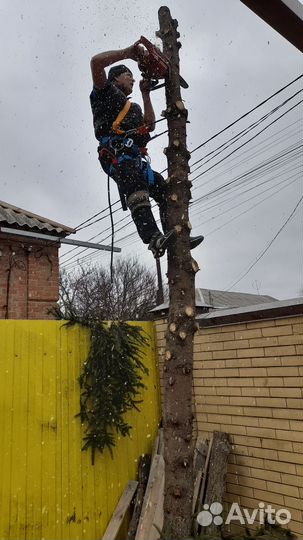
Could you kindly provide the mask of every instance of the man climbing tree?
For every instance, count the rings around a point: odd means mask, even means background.
[[[144,78],[139,82],[143,100],[144,110],[137,104],[131,103],[127,98],[131,93],[135,82],[132,74],[128,67],[123,64],[116,65],[110,68],[107,77],[105,68],[117,62],[128,59],[133,60],[141,65],[148,60],[148,55],[144,48],[137,43],[121,50],[108,51],[95,55],[91,61],[91,66],[93,81],[93,89],[90,96],[94,125],[95,135],[99,143],[99,160],[103,169],[117,184],[124,210],[129,208],[138,233],[142,240],[152,252],[155,258],[162,257],[167,247],[173,240],[176,234],[174,229],[168,230],[166,212],[167,185],[162,175],[151,169],[147,152],[146,145],[150,139],[150,133],[155,127],[155,116],[150,97],[151,84],[149,78]],[[157,203],[159,207],[163,233],[159,229],[153,216],[149,197],[153,198]],[[199,245],[203,239],[203,235],[189,239],[191,249]]]

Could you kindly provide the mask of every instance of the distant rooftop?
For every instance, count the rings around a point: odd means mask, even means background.
[[[76,231],[73,229],[62,224],[20,208],[14,206],[0,200],[0,226],[3,226],[25,230],[30,230],[42,233],[56,234],[63,237]]]
[[[200,300],[203,304],[217,309],[220,308],[230,308],[246,306],[257,304],[265,303],[273,301],[277,299],[267,295],[263,295],[247,293],[225,291],[204,289],[205,288],[197,288],[196,291],[196,300]]]
[[[266,295],[253,294],[247,293],[212,290],[201,288],[197,288],[195,292],[196,307],[200,310],[207,311],[237,308],[272,302],[278,300],[273,297]],[[150,310],[153,312],[168,310],[168,301]]]
[[[303,313],[303,297],[291,299],[281,301],[277,300],[272,302],[256,304],[242,307],[216,310],[211,311],[197,315],[196,319],[199,323],[200,326],[213,326],[231,324],[250,321],[286,317],[301,316]]]

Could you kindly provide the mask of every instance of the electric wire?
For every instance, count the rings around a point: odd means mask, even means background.
[[[241,148],[246,145],[253,140],[267,129],[272,125],[282,118],[291,111],[303,102],[303,100],[300,100],[299,102],[294,105],[289,109],[283,113],[277,118],[271,122],[267,125],[261,130],[249,139],[243,143],[241,145],[225,156],[220,160],[204,171],[192,179],[192,183],[193,182],[198,178],[202,176],[211,170],[215,167],[220,163],[221,163],[236,152]]]
[[[230,186],[235,184],[251,175],[251,174],[261,170],[266,170],[266,167],[272,165],[277,162],[283,157],[289,157],[295,151],[299,150],[303,145],[301,144],[297,146],[279,153],[257,165],[257,166],[245,172],[233,179],[213,189],[207,193],[201,196],[195,200],[194,204],[196,204],[202,200],[211,196],[218,195],[218,191],[219,192],[226,189]]]
[[[204,234],[205,237],[208,237],[212,234],[220,230],[226,226],[240,217],[246,214],[258,206],[265,201],[273,197],[277,193],[278,193],[301,178],[300,174],[299,176],[294,175],[284,181],[286,182],[290,179],[292,181],[284,184],[281,188],[277,189],[272,193],[268,196],[263,198],[259,201],[235,216],[234,216],[223,224],[216,228]],[[130,243],[124,244],[125,240],[129,240],[132,238],[136,238],[135,242],[131,242],[131,245],[140,241],[137,235],[137,230],[118,239],[119,244],[125,245],[126,248]],[[98,251],[97,253],[81,258],[81,263],[89,257],[90,261],[101,255]],[[74,267],[79,263],[74,261],[71,266]],[[243,202],[237,206],[244,204],[248,201],[241,201]],[[207,222],[213,221],[211,217]],[[121,227],[117,232],[123,229],[125,227]],[[272,190],[278,186],[272,186]],[[104,241],[108,238],[107,237],[101,240]],[[281,181],[278,185],[282,185]],[[219,214],[216,218],[220,218]],[[263,193],[260,193],[259,196]]]
[[[248,176],[253,174],[257,172],[264,174],[265,168],[274,163],[276,167],[281,167],[281,158],[289,157],[292,152],[299,149],[302,145],[296,146],[298,147],[293,147],[289,150],[285,151],[281,151],[271,158],[266,160],[256,167],[238,176],[234,179],[216,188],[205,194],[194,202],[191,206],[197,206],[200,201],[209,199],[211,197],[218,196],[220,192],[230,189],[230,186],[239,182],[240,180],[247,179]],[[133,223],[131,218],[127,223],[118,229],[117,232],[125,228]],[[86,248],[76,255],[78,257],[89,248]],[[71,258],[64,262],[64,266],[71,260],[76,256],[71,257]],[[101,239],[100,242],[107,240],[109,236]],[[126,220],[130,216],[125,216],[121,222]],[[100,233],[102,234],[111,228],[109,227]],[[99,236],[101,234],[97,234],[95,237]],[[126,237],[123,237],[119,242]]]
[[[303,200],[303,195],[302,195],[292,211],[281,227],[279,229],[272,239],[270,241],[257,257],[254,261],[254,262],[250,264],[247,270],[237,279],[232,284],[227,290],[231,289],[243,279],[259,261],[265,254],[270,248],[274,242],[277,238],[293,217],[295,214],[299,206]]]
[[[221,134],[226,131],[233,126],[238,122],[246,117],[260,107],[302,78],[303,74],[302,74],[297,77],[272,94],[267,98],[248,111],[244,114],[239,117],[231,123],[218,132],[213,135],[209,138],[190,151],[191,155],[193,153]],[[80,223],[75,229],[76,231],[85,224],[101,214],[109,208],[107,207],[95,214],[83,222]],[[121,202],[118,200],[113,203],[113,206]],[[165,120],[165,118],[158,119],[156,122]],[[167,168],[160,172],[160,175],[167,170]]]
[[[269,183],[276,180],[282,176],[284,176],[286,172],[289,173],[299,169],[302,170],[302,166],[300,164],[287,171],[283,171],[282,170],[280,174],[276,174],[268,179],[261,182],[241,192],[241,193],[238,197],[243,195]],[[281,182],[275,183],[275,185],[268,188],[261,192],[260,192],[237,204],[228,208],[227,210],[221,211],[219,215],[212,216],[211,219],[212,220],[216,219],[229,212],[241,205],[245,202],[249,201],[257,197],[271,189],[284,183],[285,179],[284,178]],[[201,215],[201,211],[206,212],[218,206],[222,207],[227,202],[234,201],[234,196],[224,201],[218,202],[215,204],[202,210],[199,208],[196,212],[192,212],[191,217],[196,216],[198,211]],[[199,226],[209,222],[209,218],[205,221],[199,222]]]
[[[241,138],[251,131],[261,123],[276,112],[303,91],[303,89],[301,89],[286,100],[282,103],[277,106],[269,112],[239,132],[235,135],[228,141],[221,144],[221,145],[193,163],[192,166],[196,165],[202,161],[207,157],[215,153],[215,155],[210,159],[212,159],[221,153]],[[201,164],[190,172],[193,173],[200,168],[205,164]],[[218,153],[217,150],[221,150]],[[209,159],[206,163],[210,161]]]
[[[300,119],[293,123],[267,138],[272,141],[266,145],[263,140],[252,146],[243,150],[239,155],[232,157],[228,162],[229,166],[227,169],[225,163],[217,167],[218,172],[222,167],[225,167],[223,171],[216,173],[213,177],[212,175],[208,181],[204,180],[203,184],[197,184],[192,188],[192,192],[202,188],[207,184],[217,179],[222,177],[222,174],[226,175],[235,169],[235,167],[241,166],[243,162],[243,156],[246,156],[245,163],[247,163],[253,159],[257,156],[259,157],[263,154],[268,152],[272,147],[276,147],[277,143],[281,143],[286,139],[288,140],[298,134],[302,134],[302,129],[289,134],[287,134],[281,137],[276,137],[277,134],[281,133],[287,129],[300,121]],[[258,148],[257,152],[252,152],[252,150],[256,149]],[[240,157],[242,161],[237,161]]]
[[[202,143],[189,152],[191,153],[191,154],[212,140],[224,132],[228,129],[233,126],[238,122],[246,117],[260,107],[279,94],[287,88],[299,80],[303,77],[303,73],[286,85],[281,88],[270,96],[261,102],[244,114],[238,118],[230,124],[218,132]]]

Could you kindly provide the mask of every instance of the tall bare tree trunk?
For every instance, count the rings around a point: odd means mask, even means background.
[[[170,301],[164,370],[164,424],[165,460],[164,538],[184,538],[190,534],[192,518],[193,476],[193,459],[192,426],[193,422],[192,399],[193,340],[195,328],[195,276],[198,266],[191,256],[189,244],[189,235],[191,227],[188,216],[188,207],[191,196],[190,188],[192,183],[188,181],[188,165],[189,155],[186,145],[186,128],[187,112],[181,99],[179,73],[179,56],[178,51],[181,46],[178,42],[177,21],[172,19],[168,7],[161,7],[159,11],[160,32],[157,33],[163,42],[163,52],[170,62],[170,75],[166,82],[167,115],[169,134],[169,145],[166,151],[168,162],[168,221],[169,229],[175,228],[178,234],[175,244],[168,250],[168,277]]]

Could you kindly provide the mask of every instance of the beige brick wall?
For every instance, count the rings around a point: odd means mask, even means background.
[[[225,431],[231,435],[232,451],[229,461],[226,503],[237,502],[242,506],[249,509],[258,508],[259,501],[277,508],[286,508],[292,513],[291,530],[302,538],[303,534],[303,330],[303,316],[274,319],[202,328],[195,334],[194,361],[194,393],[198,431],[208,439],[214,430]],[[164,359],[166,322],[162,320],[156,323],[160,365]]]

